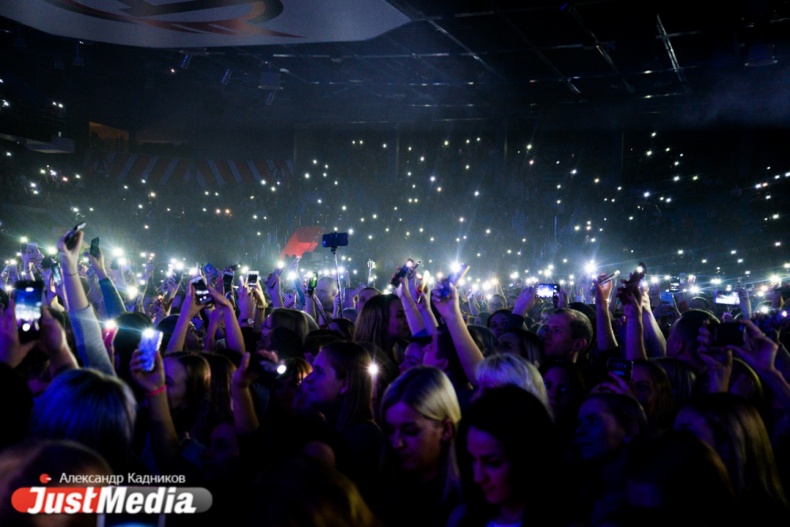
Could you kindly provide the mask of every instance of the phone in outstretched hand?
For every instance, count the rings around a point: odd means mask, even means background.
[[[68,232],[64,238],[64,244],[68,250],[72,250],[76,247],[76,243],[75,239],[78,232],[84,229],[86,225],[86,222],[81,222],[76,225]]]

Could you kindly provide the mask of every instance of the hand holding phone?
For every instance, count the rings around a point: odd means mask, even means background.
[[[622,378],[625,382],[630,382],[632,377],[633,361],[620,358],[612,357],[607,360],[607,370]]]
[[[397,288],[400,284],[400,279],[406,277],[414,266],[415,262],[410,257],[397,272],[393,274],[390,283],[393,288]]]
[[[153,371],[155,364],[155,357],[158,352],[160,346],[163,339],[163,333],[152,328],[143,329],[141,340],[138,347],[141,353],[142,362],[142,369],[148,372]]]
[[[207,306],[213,304],[213,298],[210,291],[209,291],[205,281],[202,276],[197,276],[190,281],[193,287],[196,301],[198,305],[205,305]]]
[[[65,247],[69,250],[74,250],[77,246],[77,233],[83,230],[86,225],[86,222],[81,222],[76,225],[68,232],[64,238],[64,243]]]
[[[24,343],[29,342],[38,338],[40,334],[40,324],[42,303],[42,295],[44,288],[43,282],[30,280],[20,280],[15,283],[14,290],[14,312],[17,320],[17,324],[20,343]]]
[[[450,294],[450,290],[448,284],[456,285],[467,273],[470,267],[468,264],[462,264],[460,269],[441,281],[437,286],[436,289],[440,299],[448,298]]]

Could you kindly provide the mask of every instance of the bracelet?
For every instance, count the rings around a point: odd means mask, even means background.
[[[79,276],[79,274],[78,272],[74,273],[70,273],[64,272],[62,274],[66,276]]]
[[[146,397],[152,397],[158,395],[166,391],[166,385],[163,385],[158,388],[145,394]]]

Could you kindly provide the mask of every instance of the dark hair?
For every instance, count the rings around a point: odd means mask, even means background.
[[[563,463],[564,456],[561,449],[556,427],[545,405],[534,395],[515,385],[505,385],[486,390],[464,411],[459,428],[457,447],[462,484],[462,494],[469,505],[469,512],[462,521],[462,525],[484,524],[491,519],[492,508],[485,500],[479,488],[475,483],[471,457],[468,451],[468,437],[471,428],[487,433],[501,443],[511,467],[511,480],[514,495],[525,499],[525,522],[543,524],[551,518],[556,518],[561,507],[557,507],[565,495],[563,491],[567,484],[567,468]]]
[[[333,323],[338,325],[339,329],[338,333],[346,340],[352,340],[354,332],[355,324],[351,320],[344,318],[334,318],[330,320],[329,324]]]
[[[373,381],[369,371],[369,367],[372,361],[370,353],[361,345],[353,342],[345,341],[338,341],[322,346],[320,353],[325,354],[336,373],[338,378],[347,380],[348,389],[343,395],[334,428],[341,433],[350,427],[359,423],[373,420],[372,398],[373,394]]]

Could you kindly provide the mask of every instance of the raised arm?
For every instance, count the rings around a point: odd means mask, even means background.
[[[443,298],[436,289],[432,293],[431,300],[446,325],[465,373],[472,384],[476,387],[476,370],[479,364],[484,360],[484,356],[476,344],[468,329],[467,325],[461,312],[457,290],[453,284],[448,284],[449,293]]]

